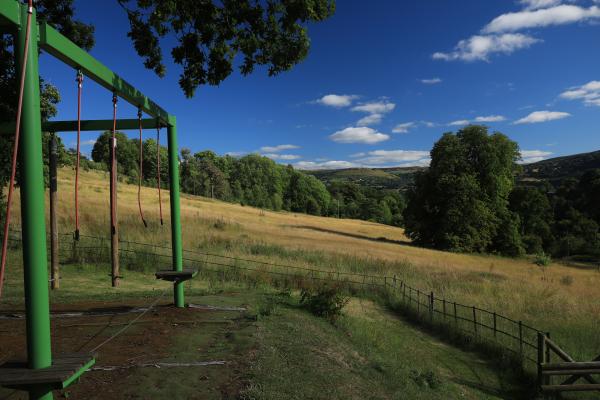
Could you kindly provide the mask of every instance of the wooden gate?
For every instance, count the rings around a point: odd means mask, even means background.
[[[589,362],[577,362],[556,344],[547,336],[542,333],[538,333],[538,381],[540,388],[543,393],[556,393],[570,391],[591,391],[600,390],[600,385],[599,378],[594,378],[593,375],[600,375],[600,356]],[[560,362],[552,362],[551,357],[552,353],[560,358]],[[581,382],[582,379],[585,383]]]

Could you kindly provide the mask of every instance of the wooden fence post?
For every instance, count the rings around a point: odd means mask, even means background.
[[[495,311],[493,314],[493,329],[494,339],[497,339],[497,315]]]
[[[520,355],[523,356],[523,334],[522,325],[522,321],[520,321],[518,322],[519,332],[519,347]]]
[[[453,303],[454,311],[454,317],[456,327],[458,325],[457,310],[457,306],[456,302]]]
[[[431,291],[430,296],[430,322],[433,322],[434,312],[434,295],[433,291]]]
[[[542,372],[542,364],[544,364],[545,358],[546,348],[545,350],[546,344],[544,335],[542,332],[538,332],[537,335],[537,377],[538,385],[540,389],[544,382],[544,378]]]
[[[474,305],[472,308],[473,313],[474,331],[476,338],[478,335],[477,321],[476,316],[476,309]]]

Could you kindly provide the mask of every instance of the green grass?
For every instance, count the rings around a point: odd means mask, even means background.
[[[325,320],[317,318],[298,308],[293,300],[279,305],[273,314],[259,320],[256,334],[260,344],[258,358],[252,366],[250,384],[243,392],[242,398],[261,400],[290,399],[519,399],[531,398],[515,383],[513,376],[500,374],[490,363],[479,358],[474,354],[461,351],[447,345],[433,337],[413,329],[410,325],[369,301],[353,300],[342,317],[333,325]]]

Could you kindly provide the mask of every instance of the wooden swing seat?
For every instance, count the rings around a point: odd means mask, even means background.
[[[160,270],[155,273],[156,279],[160,279],[172,282],[180,282],[188,280],[194,278],[197,274],[199,270],[191,269],[185,269],[181,271],[165,270]]]
[[[36,385],[45,385],[50,386],[54,389],[64,389],[74,382],[95,363],[95,355],[87,353],[76,353],[72,354],[66,354],[53,358],[51,366],[43,369],[28,369],[27,362],[21,361],[8,361],[0,366],[0,386],[10,388],[23,390]]]

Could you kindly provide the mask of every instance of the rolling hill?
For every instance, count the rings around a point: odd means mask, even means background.
[[[389,168],[356,168],[333,170],[323,170],[307,171],[307,173],[312,174],[326,184],[333,181],[351,182],[371,188],[404,190],[413,182],[415,173],[425,170],[425,167],[393,167]],[[578,177],[588,170],[600,167],[600,150],[597,151],[553,158],[523,165],[523,172],[518,180],[522,182],[533,182],[545,180],[555,184],[568,177]]]

